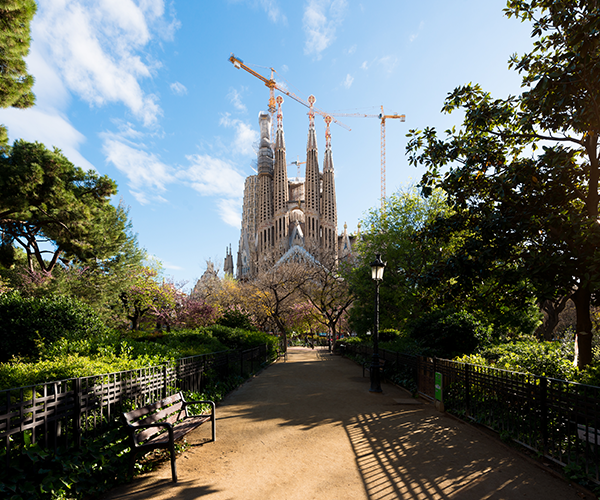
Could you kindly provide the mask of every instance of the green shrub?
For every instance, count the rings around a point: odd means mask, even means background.
[[[541,341],[532,338],[528,340],[521,340],[509,343],[492,346],[481,350],[477,355],[467,356],[457,359],[458,361],[476,364],[482,364],[515,372],[530,373],[535,375],[572,381],[577,378],[578,370],[572,365],[573,353],[572,343]]]
[[[102,322],[90,307],[72,298],[61,296],[52,296],[41,298],[24,298],[17,292],[11,292],[0,295],[0,362],[6,362],[13,356],[33,358],[39,358],[56,341],[63,338],[71,342],[101,336],[105,333],[105,328]]]
[[[422,355],[425,350],[421,342],[413,338],[406,332],[399,332],[395,339],[389,342],[383,342],[379,344],[381,348],[391,351],[411,355]]]
[[[250,319],[249,315],[237,310],[227,310],[217,322],[220,325],[232,328],[239,328],[247,330],[256,330]]]
[[[422,346],[424,350],[423,354],[445,358],[451,358],[463,354],[471,354],[479,347],[490,342],[490,328],[477,319],[473,314],[463,311],[434,310],[409,323],[407,330],[410,336]]]

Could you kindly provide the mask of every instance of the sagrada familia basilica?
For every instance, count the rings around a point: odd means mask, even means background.
[[[347,233],[346,227],[341,235],[337,234],[336,192],[329,126],[332,118],[326,117],[325,153],[323,159],[323,172],[319,168],[317,141],[312,105],[316,102],[313,96],[308,97],[310,105],[305,178],[288,178],[282,109],[283,99],[280,95],[277,99],[277,120],[274,141],[271,137],[271,115],[266,112],[259,113],[260,139],[257,157],[257,174],[248,177],[245,182],[241,231],[235,276],[239,279],[251,279],[260,272],[283,261],[310,262],[320,262],[327,267],[351,255],[354,236]],[[225,258],[224,273],[234,275],[233,255],[230,247]]]

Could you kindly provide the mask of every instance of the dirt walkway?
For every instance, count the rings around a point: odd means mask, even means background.
[[[383,384],[384,394],[370,394],[368,378],[362,378],[362,368],[348,360],[311,349],[291,348],[286,362],[278,362],[228,396],[217,408],[217,442],[208,442],[211,427],[206,424],[187,436],[193,447],[177,458],[179,483],[172,484],[168,464],[150,474],[137,478],[130,484],[112,491],[105,500],[177,499],[242,500],[415,499],[528,499],[563,500],[582,498],[576,490],[472,427],[439,413],[429,404],[411,404],[409,394],[391,385]]]

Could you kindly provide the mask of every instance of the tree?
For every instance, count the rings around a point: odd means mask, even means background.
[[[306,263],[302,262],[289,261],[281,262],[267,270],[261,271],[257,277],[246,284],[249,296],[253,298],[255,306],[264,317],[269,320],[281,335],[283,340],[284,349],[287,349],[287,339],[289,316],[293,307],[299,300],[299,288],[307,278]]]
[[[16,141],[12,147],[0,154],[0,243],[5,255],[15,245],[21,246],[26,252],[29,270],[33,271],[36,264],[41,271],[51,273],[59,261],[66,263],[74,259],[82,261],[106,258],[117,253],[128,238],[126,231],[127,221],[126,210],[112,206],[109,199],[117,192],[116,184],[108,177],[85,171],[75,166],[57,149],[50,151],[41,144]]]
[[[374,297],[375,287],[371,275],[370,264],[379,252],[387,263],[381,289],[381,328],[398,329],[411,319],[430,309],[440,301],[443,290],[421,287],[422,280],[430,270],[430,266],[440,254],[439,242],[434,239],[417,239],[420,230],[437,217],[445,215],[448,211],[442,191],[436,191],[427,199],[420,195],[414,187],[394,194],[386,200],[385,212],[373,208],[361,225],[366,228],[356,246],[356,250],[358,257],[356,266],[346,269],[343,274],[350,284],[352,294],[356,299],[350,311],[350,319],[354,329],[362,334],[373,328]]]
[[[600,285],[599,164],[598,137],[600,133],[600,40],[597,35],[600,13],[598,1],[560,0],[509,0],[505,15],[533,23],[534,49],[525,55],[511,57],[509,65],[523,74],[521,95],[494,100],[476,84],[456,88],[447,98],[442,111],[465,110],[463,128],[447,130],[447,138],[440,139],[433,128],[412,132],[407,148],[412,165],[425,165],[428,169],[421,182],[425,194],[437,185],[446,192],[455,214],[442,223],[448,233],[460,231],[466,236],[446,270],[467,287],[491,274],[501,282],[512,285],[517,292],[532,286],[539,302],[569,295],[577,310],[576,360],[581,368],[592,362],[592,326],[589,307],[597,297]],[[524,275],[528,282],[518,288]]]
[[[319,313],[316,317],[327,329],[330,335],[329,351],[331,351],[335,342],[338,324],[343,316],[354,301],[354,297],[348,283],[339,272],[338,263],[331,259],[325,261],[307,268],[308,275],[299,288],[302,294]]]
[[[0,107],[5,108],[9,107],[26,108],[33,106],[35,99],[32,89],[34,81],[33,77],[27,73],[25,58],[28,54],[31,40],[30,33],[30,25],[37,8],[35,0],[5,0],[0,8]],[[0,126],[0,148],[4,148],[8,143],[7,132],[5,126]]]

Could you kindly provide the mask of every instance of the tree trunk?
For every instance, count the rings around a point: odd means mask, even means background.
[[[573,294],[572,299],[575,305],[577,321],[576,326],[577,332],[575,342],[575,355],[574,364],[579,368],[583,368],[592,363],[592,325],[590,311],[591,292],[586,288],[580,288]]]
[[[544,319],[542,325],[536,330],[535,334],[538,339],[549,341],[554,340],[554,331],[559,322],[560,318],[559,319],[560,314],[564,309],[570,297],[562,297],[555,301],[551,300],[545,300],[539,305],[544,314]]]

